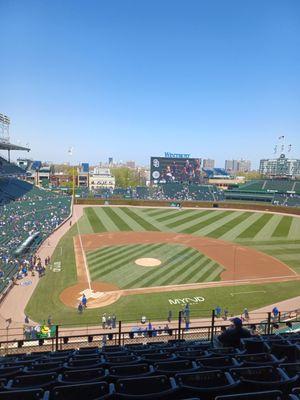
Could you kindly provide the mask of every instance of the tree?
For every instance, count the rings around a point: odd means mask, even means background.
[[[140,179],[139,172],[136,170],[125,167],[120,167],[116,168],[111,168],[111,172],[112,174],[115,178],[115,186],[120,188],[135,187],[139,185],[140,183]]]

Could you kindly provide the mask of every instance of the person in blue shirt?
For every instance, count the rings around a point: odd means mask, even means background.
[[[86,294],[83,294],[82,299],[81,301],[84,308],[88,307],[87,306],[87,299],[85,295]]]

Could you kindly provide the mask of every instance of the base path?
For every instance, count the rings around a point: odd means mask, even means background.
[[[237,283],[241,284],[258,283],[298,279],[298,275],[282,262],[275,258],[251,248],[213,238],[166,232],[151,232],[119,232],[92,234],[86,234],[74,237],[74,246],[77,270],[78,284],[66,289],[61,293],[60,298],[67,306],[76,307],[83,292],[87,287],[88,280],[84,263],[84,252],[91,251],[107,246],[137,244],[145,244],[162,243],[179,244],[191,247],[204,254],[224,267],[220,282],[212,282],[143,288],[122,290],[107,283],[96,282],[92,283],[92,295],[89,299],[89,308],[93,308],[105,306],[114,302],[122,296],[137,294],[196,289],[202,287],[224,286]]]

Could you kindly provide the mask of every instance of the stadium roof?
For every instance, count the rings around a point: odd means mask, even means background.
[[[0,141],[0,150],[15,150],[30,151],[30,148],[25,147],[13,144],[8,142]]]

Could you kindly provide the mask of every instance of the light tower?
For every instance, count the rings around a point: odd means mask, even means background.
[[[9,143],[10,139],[9,135],[9,131],[10,121],[9,117],[1,113],[0,114],[0,142],[5,143]]]

